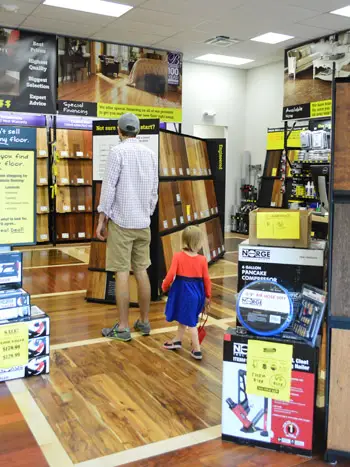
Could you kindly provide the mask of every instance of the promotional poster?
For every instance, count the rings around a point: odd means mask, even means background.
[[[96,116],[104,118],[117,118],[124,113],[131,112],[137,114],[139,118],[157,118],[164,122],[182,122],[182,55],[178,53],[173,53],[140,47],[98,42],[75,38],[58,38],[58,109],[60,114],[82,116]]]
[[[246,337],[233,334],[226,334],[224,340],[223,386],[222,409],[222,438],[226,440],[246,444],[305,455],[312,455],[313,443],[313,429],[315,386],[315,379],[317,360],[317,350],[312,348],[305,344],[293,343],[293,350],[290,401],[286,402],[247,393],[247,371],[248,341]]]
[[[335,78],[346,78],[350,76],[350,30],[327,36],[285,51],[284,97],[283,120],[326,117],[331,115],[332,105],[331,87],[333,76],[333,66],[335,70]]]
[[[0,28],[0,110],[16,112],[42,113],[47,114],[56,112],[56,37],[34,32],[28,32],[11,29]]]

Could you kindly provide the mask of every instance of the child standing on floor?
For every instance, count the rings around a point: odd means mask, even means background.
[[[197,360],[202,360],[202,355],[199,343],[197,325],[199,316],[205,306],[209,306],[211,294],[211,282],[209,276],[207,259],[203,256],[198,254],[203,242],[202,233],[199,227],[195,226],[189,226],[183,231],[182,240],[183,248],[181,252],[177,253],[173,256],[172,263],[167,275],[162,284],[162,289],[165,293],[170,289],[165,312],[167,322],[178,321],[178,330],[175,338],[170,341],[165,343],[163,347],[168,350],[177,350],[182,348],[182,340],[187,327],[189,328],[192,342],[191,356]]]

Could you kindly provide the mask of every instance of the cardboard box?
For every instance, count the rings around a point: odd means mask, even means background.
[[[30,319],[31,310],[30,309],[30,296],[24,289],[18,288],[20,289],[4,289],[0,290],[0,322],[7,322],[11,320],[26,319]]]
[[[0,382],[8,381],[12,380],[26,377],[37,376],[49,373],[50,367],[50,360],[49,356],[46,356],[38,358],[34,358],[28,361],[26,365],[17,366],[9,369],[0,369]]]
[[[318,349],[299,342],[295,343],[285,340],[269,339],[293,345],[293,359],[291,393],[291,402],[283,402],[260,396],[245,394],[245,387],[242,380],[247,369],[247,351],[249,339],[255,339],[255,336],[251,337],[238,335],[234,330],[230,330],[225,333],[224,342],[222,417],[222,436],[223,440],[252,445],[270,449],[309,456],[313,454],[314,438],[313,434],[315,395],[315,384],[317,371]]]
[[[249,241],[251,245],[286,247],[297,248],[308,248],[311,240],[312,222],[312,216],[310,212],[301,210],[290,210],[262,208],[259,208],[249,213]],[[299,213],[300,217],[300,234],[299,239],[261,239],[257,237],[257,227],[258,213]]]

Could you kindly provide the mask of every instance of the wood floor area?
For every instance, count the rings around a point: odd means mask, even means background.
[[[116,78],[109,78],[102,75],[93,75],[88,79],[84,81],[68,82],[60,83],[58,89],[58,99],[65,100],[110,103],[115,103],[129,105],[156,106],[159,107],[181,107],[181,94],[169,91],[162,97],[150,93],[142,90],[127,86],[128,77],[121,74]]]
[[[316,466],[326,465],[319,461],[221,442],[221,401],[222,345],[224,333],[228,326],[235,324],[235,307],[237,284],[238,244],[244,240],[243,236],[227,235],[225,257],[210,268],[213,286],[212,304],[206,329],[207,335],[203,344],[203,361],[197,362],[190,355],[191,346],[188,337],[184,339],[182,350],[174,352],[164,351],[161,345],[175,334],[176,327],[164,319],[165,301],[151,304],[150,318],[152,329],[151,337],[143,337],[133,331],[131,343],[111,341],[101,336],[101,328],[112,326],[116,320],[116,306],[85,302],[86,277],[89,249],[87,245],[50,248],[24,249],[24,286],[32,293],[32,302],[49,314],[51,319],[51,355],[49,375],[0,384],[0,466],[100,467],[133,466],[228,466],[252,467],[257,466]],[[138,318],[138,309],[130,309],[130,325]]]

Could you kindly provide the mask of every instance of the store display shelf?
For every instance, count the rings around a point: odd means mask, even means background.
[[[319,201],[319,198],[315,197],[307,196],[300,197],[296,196],[291,196],[290,198],[289,196],[289,201]]]
[[[81,238],[77,239],[56,239],[55,245],[56,244],[62,244],[73,243],[71,244],[79,243],[86,244],[84,243],[89,243],[91,242],[91,238],[87,238],[83,239],[84,238]]]
[[[294,179],[302,180],[307,179],[311,179],[313,178],[312,175],[296,175],[296,174],[291,177]]]
[[[92,184],[86,183],[66,183],[68,184],[57,183],[57,186],[60,187],[92,187]]]
[[[207,222],[220,216],[218,212],[217,214],[204,218],[193,221],[192,222],[184,223],[176,227],[159,232],[160,237],[166,236],[176,232],[184,230],[187,227],[193,225],[199,225],[203,223]]]
[[[210,175],[194,176],[189,176],[185,175],[187,176],[160,176],[159,179],[160,182],[169,181],[167,182],[176,181],[186,181],[195,180],[193,181],[200,180],[212,180],[214,176]]]
[[[299,160],[294,162],[299,163],[307,165],[312,165],[310,164],[317,165],[325,165],[330,164],[330,161],[328,160],[326,161],[325,159],[324,161],[320,160],[303,160],[301,161]]]
[[[86,296],[85,300],[90,303],[104,304],[115,305],[116,305],[116,301],[110,300],[101,299],[87,298]],[[129,307],[134,308],[138,308],[139,306],[139,304],[135,302],[130,302],[129,305]]]

